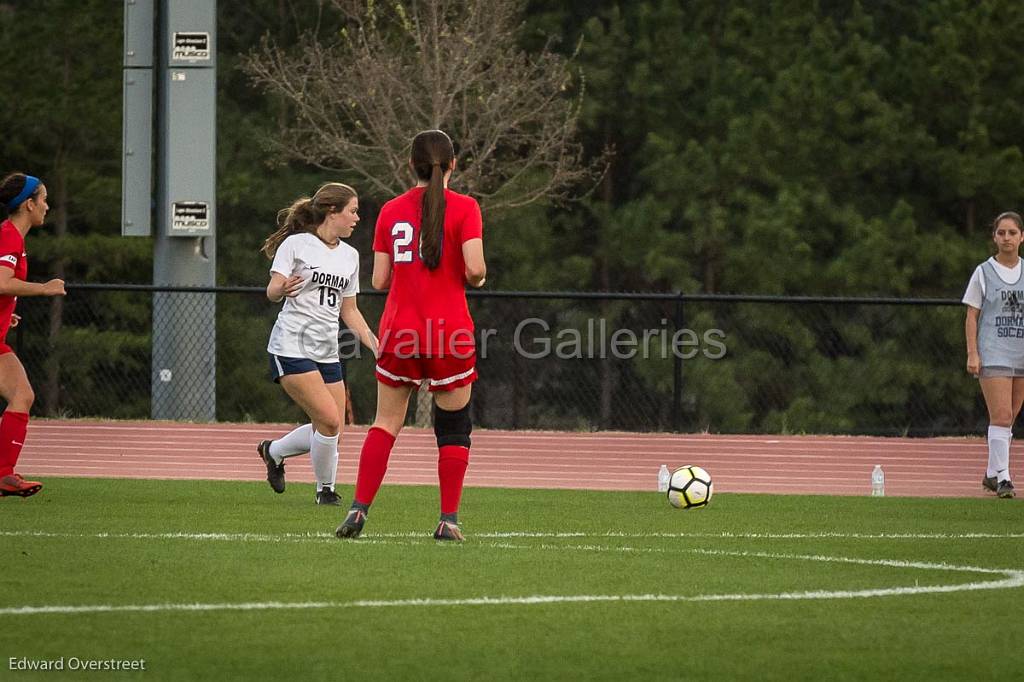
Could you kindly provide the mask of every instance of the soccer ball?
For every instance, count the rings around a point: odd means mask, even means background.
[[[671,475],[667,495],[670,504],[677,508],[688,509],[702,508],[708,505],[713,495],[713,483],[711,477],[703,468],[696,466],[686,466],[675,470]]]

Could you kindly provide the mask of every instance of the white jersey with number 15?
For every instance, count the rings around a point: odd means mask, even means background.
[[[339,360],[338,351],[339,318],[342,298],[359,294],[359,255],[355,249],[341,241],[333,249],[311,233],[304,233],[288,236],[277,249],[270,271],[284,276],[299,275],[305,282],[298,295],[286,298],[272,330],[267,350],[272,354],[286,357],[305,358],[318,362],[334,362]]]

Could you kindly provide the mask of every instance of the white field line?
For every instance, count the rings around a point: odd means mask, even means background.
[[[1000,589],[1012,589],[1024,586],[1024,571],[962,566],[940,563],[866,559],[817,555],[801,555],[737,551],[692,549],[674,551],[716,556],[727,556],[882,566],[901,569],[935,570],[1000,575],[1001,579],[942,585],[893,587],[858,590],[823,590],[771,593],[747,593],[688,595],[655,594],[487,596],[451,599],[424,598],[389,600],[364,600],[342,601],[148,604],[124,605],[56,605],[9,607],[0,608],[0,615],[87,614],[94,613],[232,611],[345,608],[497,606],[609,602],[704,602],[727,601],[782,601],[868,598]],[[668,550],[579,546],[548,545],[542,547],[559,550],[574,549],[591,551],[673,551]],[[529,546],[495,545],[503,548],[537,549]]]
[[[780,539],[937,540],[1006,539],[1024,539],[1024,533],[847,533],[829,531],[800,533],[730,533],[668,533],[664,532],[642,533],[611,532],[597,533],[567,531],[563,532],[496,531],[471,534],[470,539],[571,539],[627,538],[632,539],[742,539],[767,540]],[[0,531],[0,537],[79,538],[83,539],[200,540],[249,542],[301,542],[335,540],[334,533],[320,532],[267,534],[256,533],[194,532],[132,533],[73,533],[24,530],[26,531]],[[372,533],[351,544],[365,544],[372,539],[430,539],[430,533]]]
[[[1013,539],[1024,538],[1024,533],[966,533],[962,534],[940,533],[852,533],[831,532],[787,533],[634,533],[619,532],[591,533],[576,532],[542,533],[513,531],[509,532],[473,533],[472,537],[505,538],[523,537],[528,538],[570,538],[574,537],[591,538],[632,538],[727,539],[913,539],[929,540],[974,539]],[[402,535],[395,534],[394,537],[416,537],[412,534]]]

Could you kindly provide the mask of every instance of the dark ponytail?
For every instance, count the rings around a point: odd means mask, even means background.
[[[419,133],[412,142],[411,162],[417,179],[428,182],[422,200],[422,212],[420,228],[420,257],[425,266],[432,270],[439,266],[442,254],[446,203],[444,188],[444,175],[453,167],[454,157],[454,148],[448,135],[438,129]]]
[[[355,189],[340,183],[329,183],[322,186],[313,197],[300,197],[290,206],[277,213],[277,230],[267,237],[260,251],[272,260],[281,243],[289,236],[303,232],[315,234],[318,227],[322,224],[329,214],[343,210],[356,195]]]

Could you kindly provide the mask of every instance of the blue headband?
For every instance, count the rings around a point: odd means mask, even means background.
[[[37,177],[26,175],[26,181],[24,187],[18,195],[7,204],[8,211],[15,211],[17,207],[31,196],[39,186],[40,181]]]

